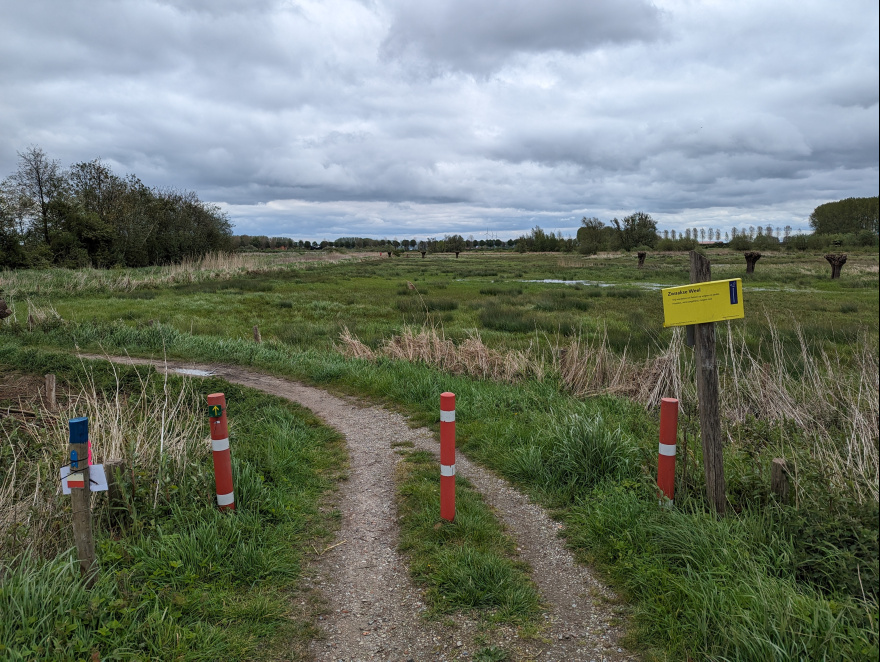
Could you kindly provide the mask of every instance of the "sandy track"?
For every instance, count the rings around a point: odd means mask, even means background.
[[[316,661],[361,660],[466,660],[474,655],[478,623],[459,615],[450,623],[427,622],[419,616],[424,607],[418,589],[411,584],[404,558],[397,552],[398,532],[395,499],[394,470],[399,458],[392,448],[393,443],[412,442],[415,447],[437,453],[439,447],[432,432],[425,428],[412,429],[402,415],[289,380],[238,367],[82,354],[83,358],[106,359],[129,364],[152,364],[160,371],[209,374],[302,404],[346,437],[351,477],[340,485],[337,505],[342,515],[335,546],[317,558],[309,581],[326,599],[329,611],[318,623],[327,638],[314,641],[310,649]],[[616,644],[621,633],[613,607],[613,593],[587,568],[577,564],[558,536],[559,526],[539,507],[492,472],[473,464],[459,452],[456,459],[458,473],[468,478],[483,495],[515,539],[520,557],[533,568],[532,576],[545,603],[546,628],[535,638],[519,639],[510,627],[482,634],[495,644],[514,652],[514,660],[587,661],[636,659]]]

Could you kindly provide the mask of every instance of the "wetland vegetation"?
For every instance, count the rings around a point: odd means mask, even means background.
[[[684,346],[680,331],[663,328],[659,288],[688,282],[687,253],[649,253],[644,268],[637,268],[634,253],[530,254],[484,251],[450,255],[363,256],[331,263],[296,261],[293,255],[251,254],[213,263],[212,268],[2,272],[2,287],[14,312],[0,330],[0,364],[39,374],[71,348],[238,363],[391,403],[425,424],[438,424],[437,393],[456,392],[459,447],[472,458],[504,475],[556,513],[572,548],[584,559],[598,563],[633,606],[631,643],[655,659],[876,659],[878,652],[878,256],[875,249],[850,253],[840,279],[833,280],[821,253],[807,250],[770,252],[747,276],[741,252],[709,248],[713,279],[742,277],[747,318],[718,325],[725,463],[730,514],[718,520],[705,503],[691,350]],[[658,508],[655,491],[658,397],[679,396],[682,405],[675,509]],[[783,456],[792,468],[792,496],[784,504],[770,491],[770,462]],[[252,340],[256,324],[264,342]]]

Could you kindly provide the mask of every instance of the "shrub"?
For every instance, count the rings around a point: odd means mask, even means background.
[[[745,235],[739,235],[732,238],[728,245],[729,249],[740,251],[745,251],[753,249],[753,242]]]
[[[779,250],[781,247],[779,240],[775,237],[768,235],[759,235],[752,243],[752,247],[756,250]]]
[[[654,250],[661,251],[665,251],[669,252],[674,251],[686,251],[695,250],[699,245],[697,241],[690,238],[685,237],[678,239],[663,239],[658,241]]]

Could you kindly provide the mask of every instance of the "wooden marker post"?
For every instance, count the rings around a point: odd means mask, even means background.
[[[45,375],[46,405],[50,411],[54,411],[56,408],[56,376],[50,373]]]
[[[70,474],[68,478],[68,485],[71,489],[74,538],[82,573],[86,577],[87,585],[92,586],[97,578],[97,568],[91,518],[91,498],[90,475],[88,460],[88,417],[69,419],[69,448]]]
[[[124,460],[118,459],[112,459],[104,462],[105,471],[108,484],[108,505],[111,521],[119,522],[123,519],[122,514],[127,509],[123,492],[122,484],[125,467]]]
[[[716,358],[716,343],[714,322],[695,324],[696,375],[704,466],[704,470],[708,499],[717,513],[723,515],[726,509],[726,488],[723,468],[722,437],[721,433],[719,399],[719,385]],[[695,251],[690,251],[690,282],[697,283],[711,281],[710,262],[706,257]]]
[[[212,441],[212,453],[215,472],[215,481],[218,507],[222,510],[234,510],[235,508],[229,439],[225,397],[224,393],[215,393],[207,396],[210,425],[210,434]]]
[[[771,471],[771,490],[778,498],[781,503],[788,503],[789,489],[788,468],[785,460],[781,458],[776,458],[772,460]]]
[[[453,521],[455,517],[455,475],[456,471],[455,462],[455,393],[445,392],[440,395],[441,407],[440,430],[441,441],[440,460],[441,477],[440,481],[441,495],[440,515],[442,519]]]

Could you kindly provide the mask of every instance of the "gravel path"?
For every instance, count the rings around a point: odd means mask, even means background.
[[[436,454],[440,448],[433,433],[425,428],[412,429],[403,415],[316,388],[235,366],[207,365],[81,354],[85,358],[104,359],[133,364],[152,364],[158,369],[196,376],[209,374],[291,400],[307,408],[345,436],[349,454],[350,478],[340,484],[337,505],[342,515],[336,542],[316,559],[311,577],[306,580],[321,592],[329,607],[318,623],[326,638],[312,642],[311,651],[316,661],[382,661],[469,660],[479,648],[474,639],[479,636],[480,645],[496,645],[512,652],[514,660],[591,661],[637,659],[615,643],[622,633],[614,607],[614,594],[586,567],[577,564],[558,536],[560,525],[500,477],[456,454],[457,473],[467,477],[486,499],[516,541],[519,557],[533,568],[532,576],[545,604],[546,627],[535,637],[519,639],[514,628],[480,629],[478,623],[462,615],[441,623],[420,618],[424,607],[419,590],[410,581],[405,560],[397,551],[398,534],[394,478],[395,467],[400,458],[391,445],[408,442]]]

